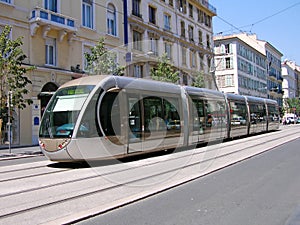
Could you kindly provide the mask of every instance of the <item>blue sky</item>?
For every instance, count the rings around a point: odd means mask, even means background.
[[[213,5],[217,10],[217,16],[213,18],[213,28],[214,34],[221,32],[224,34],[238,33],[240,32],[236,28],[249,33],[254,33],[257,35],[258,39],[267,41],[276,48],[283,54],[282,60],[288,59],[294,61],[300,66],[300,0],[287,0],[283,1],[275,0],[253,0],[249,1],[235,0],[210,0],[209,3]],[[233,26],[229,25],[228,23],[232,24]]]

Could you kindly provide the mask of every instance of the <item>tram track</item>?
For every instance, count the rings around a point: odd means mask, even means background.
[[[30,196],[24,197],[27,195],[31,195],[38,192],[48,198],[47,200],[43,199],[39,200],[35,199],[36,201],[30,204],[26,203],[25,201],[21,203],[23,207],[11,207],[6,210],[0,210],[0,224],[3,221],[8,221],[16,217],[22,218],[26,214],[34,214],[41,210],[44,211],[51,208],[55,208],[64,205],[68,205],[79,200],[86,199],[97,199],[109,192],[117,192],[121,189],[133,187],[139,187],[139,184],[148,182],[144,182],[152,179],[157,179],[166,175],[174,173],[176,174],[178,170],[181,171],[195,167],[200,163],[205,163],[211,161],[213,158],[207,158],[199,163],[199,159],[203,157],[196,158],[202,154],[216,151],[217,147],[212,145],[207,149],[200,149],[198,152],[193,150],[193,159],[190,159],[190,154],[185,154],[190,152],[181,152],[165,156],[158,160],[154,159],[148,160],[150,159],[141,160],[141,162],[129,162],[129,167],[125,168],[120,167],[104,173],[61,182],[54,183],[52,184],[11,193],[6,195],[1,195],[0,197],[3,203],[11,201],[13,197],[26,199]],[[258,148],[264,144],[259,140],[265,140],[267,135],[263,135],[263,137],[258,136],[250,137],[247,141],[253,142],[251,146],[244,147],[237,150],[218,155],[211,156],[216,160],[248,150],[250,148]],[[73,193],[66,193],[55,197],[49,198],[49,193],[54,193],[55,189],[65,189],[74,186],[80,186],[84,183],[94,183],[89,187],[88,185],[84,191],[73,191]],[[273,142],[280,144],[287,138],[276,132],[272,134],[277,137],[273,138]],[[223,144],[228,148],[231,149],[240,144],[242,139],[234,143],[227,142]],[[172,168],[168,167],[162,171],[155,166],[166,164],[164,163],[171,163]],[[74,174],[74,172],[78,172],[81,170],[68,170],[70,169],[62,171],[61,175],[68,173]],[[188,164],[178,166],[178,162],[184,158],[185,163],[188,156]],[[126,178],[126,182],[111,182],[114,180],[118,179],[118,177]],[[138,170],[145,170],[147,167],[151,170],[146,173],[138,173]],[[294,130],[286,133],[288,135],[295,134]],[[38,179],[38,175],[30,177],[34,179]],[[24,177],[24,179],[28,181],[29,177]],[[136,174],[133,176],[128,176],[128,174]],[[115,167],[113,165],[109,167]]]

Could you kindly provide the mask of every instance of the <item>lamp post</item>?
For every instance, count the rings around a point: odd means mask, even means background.
[[[8,128],[8,140],[9,148],[9,152],[11,155],[11,115],[12,99],[12,91],[8,91],[7,106],[8,104],[8,120],[7,124]]]

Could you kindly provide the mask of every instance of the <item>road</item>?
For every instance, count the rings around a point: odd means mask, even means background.
[[[300,139],[296,140],[254,157],[250,159],[218,171],[211,174],[175,188],[150,197],[143,200],[84,221],[78,224],[82,225],[103,224],[116,225],[142,224],[152,225],[160,224],[169,225],[173,224],[180,225],[191,224],[200,225],[256,225],[285,225],[300,224],[300,178],[299,174],[300,168]]]
[[[154,200],[170,190],[180,190],[176,195],[181,196],[181,192],[185,192],[185,184],[193,184],[196,180],[217,175],[220,171],[229,169],[235,165],[259,155],[265,155],[268,151],[272,152],[279,146],[299,138],[299,125],[294,126],[285,126],[279,131],[207,146],[205,147],[147,158],[143,158],[121,162],[116,160],[108,161],[101,161],[96,164],[81,165],[75,164],[58,164],[43,159],[33,162],[27,161],[0,166],[0,224],[72,224],[97,215],[110,215],[105,212],[113,212],[117,209],[136,203],[143,202],[147,199]],[[234,175],[230,175],[220,183],[212,183],[208,188],[196,186],[193,188],[199,191],[199,195],[194,193],[191,197],[184,194],[178,199],[181,203],[185,198],[198,203],[192,211],[198,215],[212,213],[208,221],[220,215],[238,215],[247,202],[256,205],[254,191],[240,188],[250,186],[249,179],[254,185],[258,176],[250,173],[256,166],[250,167],[242,170],[244,177],[232,182],[228,179]],[[192,224],[193,221],[184,221],[191,209],[189,200],[180,208],[177,201],[169,203],[165,200],[158,203],[157,210],[153,208],[153,218],[160,216],[154,212],[159,212],[172,207],[171,214],[166,220],[176,224],[180,222]],[[266,190],[262,193],[268,193],[270,187],[264,188],[265,182],[261,181],[260,186],[261,190]],[[241,198],[226,205],[229,200],[234,199],[233,192]],[[233,183],[235,188],[225,188],[226,181]],[[152,211],[136,211],[142,215],[152,214]],[[243,200],[244,192],[249,195],[249,199]],[[210,201],[210,196],[217,195],[215,200]],[[290,187],[292,195],[298,193]],[[179,212],[183,212],[181,217],[175,217]],[[294,210],[294,206],[287,209],[290,212]],[[221,206],[220,210],[223,214],[217,211],[217,206]],[[261,169],[260,174],[264,171],[269,171],[269,169]],[[286,159],[285,154],[278,158]],[[274,182],[273,187],[281,186]],[[284,200],[280,197],[276,203]],[[127,222],[122,220],[121,225]],[[191,189],[187,193],[193,193]],[[284,183],[290,184],[289,180]],[[218,192],[217,188],[223,189]],[[222,192],[226,193],[223,198]],[[289,164],[288,160],[284,165]],[[299,188],[295,184],[295,189]],[[157,222],[154,218],[152,222]]]

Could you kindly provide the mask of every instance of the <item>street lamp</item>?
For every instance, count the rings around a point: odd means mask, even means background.
[[[7,124],[8,128],[8,138],[9,150],[10,155],[11,153],[11,123],[12,125],[11,120],[11,107],[13,107],[12,102],[12,91],[8,91],[7,103],[8,109],[8,120]]]

